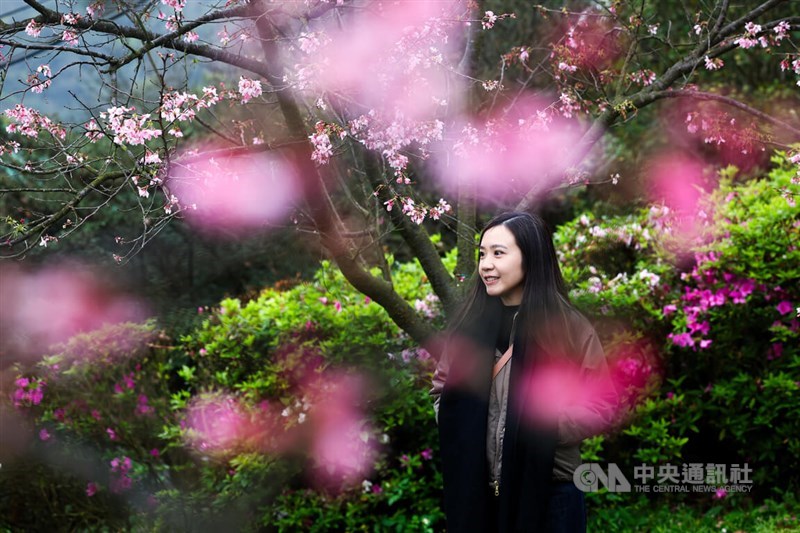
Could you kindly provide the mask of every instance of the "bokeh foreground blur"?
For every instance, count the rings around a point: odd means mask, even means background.
[[[634,468],[675,466],[680,473],[748,466],[753,490],[737,493],[723,484],[706,493],[590,492],[592,529],[605,530],[774,530],[797,528],[798,501],[800,237],[799,3],[787,0],[690,2],[547,1],[534,5],[507,0],[249,0],[209,1],[3,0],[0,18],[0,378],[0,526],[13,530],[107,529],[186,530],[441,531],[443,524],[436,430],[427,390],[444,329],[475,269],[475,234],[492,214],[511,209],[538,211],[551,224],[572,299],[594,324],[606,348],[613,388],[560,363],[525,378],[536,415],[549,423],[568,417],[598,433],[583,445],[583,461],[620,466],[633,481]],[[593,398],[614,396],[610,409],[592,412]]]

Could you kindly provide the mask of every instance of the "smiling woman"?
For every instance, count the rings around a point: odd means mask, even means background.
[[[591,324],[570,304],[550,234],[541,218],[525,213],[505,213],[489,221],[480,238],[478,272],[472,290],[451,327],[447,348],[438,363],[432,393],[439,423],[448,531],[546,531],[583,532],[587,528],[584,495],[573,483],[573,475],[580,462],[580,441],[604,429],[613,416],[616,395],[610,379],[602,347]]]
[[[499,296],[504,305],[509,306],[519,305],[522,299],[524,275],[522,254],[511,231],[503,225],[498,225],[485,231],[479,250],[479,272],[489,296]]]

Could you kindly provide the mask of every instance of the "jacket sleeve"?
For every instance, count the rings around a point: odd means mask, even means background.
[[[579,382],[579,390],[575,391],[577,397],[575,402],[568,405],[560,414],[558,420],[558,437],[560,445],[571,445],[579,443],[586,438],[601,433],[610,427],[614,418],[618,401],[617,393],[611,377],[603,348],[594,329],[588,326],[588,331],[584,332],[580,355],[581,360]]]
[[[440,357],[433,375],[432,384],[432,389],[430,390],[430,394],[433,399],[433,404],[436,420],[438,424],[438,420],[439,408],[441,396],[448,374],[450,362],[448,354],[448,350],[445,349]]]

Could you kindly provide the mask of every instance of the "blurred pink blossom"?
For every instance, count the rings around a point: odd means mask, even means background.
[[[0,266],[0,276],[4,280],[0,285],[0,300],[3,304],[0,308],[0,351],[20,358],[40,354],[52,344],[65,341],[78,333],[92,331],[106,324],[141,320],[146,317],[145,309],[141,303],[101,283],[102,278],[92,268],[75,263],[57,266],[48,266],[36,271],[27,271],[7,265]]]
[[[205,397],[198,397],[187,407],[187,429],[186,438],[190,445],[202,453],[228,452],[252,436],[254,428],[246,411],[242,404],[232,396],[222,395]]]
[[[564,181],[564,174],[570,163],[571,155],[584,132],[578,124],[554,113],[548,102],[529,97],[521,97],[508,109],[498,110],[486,117],[463,117],[459,124],[445,134],[445,141],[434,151],[436,175],[450,195],[455,195],[461,186],[474,187],[478,198],[490,203],[507,196],[517,199],[533,187],[544,192]]]
[[[282,219],[290,210],[299,197],[300,189],[299,179],[290,163],[273,153],[198,158],[187,153],[188,160],[181,162],[179,158],[171,165],[166,185],[189,222],[201,231],[212,234],[221,234],[232,232],[241,234],[263,228]]]
[[[704,169],[702,164],[696,160],[681,154],[674,153],[662,155],[654,159],[648,170],[650,200],[655,203],[662,203],[669,208],[671,223],[669,227],[676,237],[687,241],[695,238],[701,230],[702,225],[706,219],[699,216],[702,211],[700,203],[703,191],[702,187]]]
[[[389,2],[371,1],[362,9],[349,13],[351,23],[344,32],[332,18],[328,25],[319,27],[317,32],[302,32],[296,40],[297,62],[287,79],[299,87],[325,88],[325,92],[344,93],[364,106],[391,115],[397,113],[410,118],[427,118],[456,98],[455,88],[462,82],[451,73],[458,67],[450,62],[459,56],[453,49],[465,27],[458,21],[467,14],[466,1],[417,0],[413,2]]]
[[[519,402],[527,420],[534,423],[557,426],[560,430],[560,438],[565,439],[576,432],[582,437],[598,434],[610,427],[619,407],[617,393],[610,379],[603,379],[595,372],[584,369],[566,358],[539,362],[525,377],[519,395],[515,400]]]
[[[323,485],[352,484],[363,478],[370,472],[376,458],[375,446],[370,437],[371,427],[359,405],[364,392],[364,383],[360,377],[342,375],[340,376],[329,376],[311,385],[311,396],[316,399],[311,410],[311,421],[312,433],[311,456],[318,467],[321,478],[319,482]]]

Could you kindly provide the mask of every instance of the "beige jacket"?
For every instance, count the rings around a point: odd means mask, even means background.
[[[581,464],[580,445],[583,439],[601,432],[609,426],[613,417],[616,397],[602,346],[593,327],[586,319],[579,315],[573,320],[572,331],[578,341],[580,366],[583,381],[589,387],[603,392],[589,401],[574,405],[565,406],[558,414],[558,445],[556,449],[553,479],[560,481],[572,481],[574,471]],[[493,381],[491,386],[487,430],[487,459],[492,483],[499,482],[502,465],[502,454],[508,398],[508,390],[511,364],[506,364]],[[450,361],[446,349],[438,364],[433,377],[433,387],[430,392],[433,398],[437,421],[441,394],[448,375]],[[501,351],[495,350],[495,362],[502,357]]]

